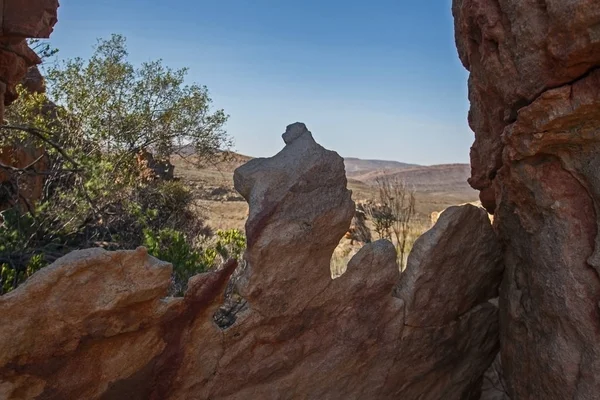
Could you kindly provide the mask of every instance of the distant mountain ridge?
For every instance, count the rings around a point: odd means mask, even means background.
[[[419,166],[416,164],[412,164],[395,161],[367,159],[363,159],[352,157],[346,157],[344,160],[346,172],[348,176],[350,176],[366,172],[377,170],[394,170],[415,167]]]
[[[419,192],[428,193],[439,193],[472,196],[477,199],[476,192],[468,185],[467,180],[470,176],[470,164],[443,164],[427,166],[386,160],[362,159],[354,157],[346,157],[344,161],[348,180],[357,184],[374,185],[379,177],[394,177],[402,180]],[[232,172],[241,165],[252,159],[252,157],[232,152],[223,152],[220,158],[209,164],[205,168],[217,170],[221,172]],[[179,153],[188,154],[193,153],[192,149],[183,147]]]
[[[470,176],[470,164],[443,164],[427,166],[390,161],[376,160],[364,160],[356,158],[345,158],[346,172],[348,177],[356,181],[371,185],[376,183],[377,179],[382,177],[395,178],[402,180],[419,192],[434,192],[475,193],[473,189],[469,186],[467,180]]]
[[[470,165],[466,164],[445,164],[443,165],[421,166],[397,170],[377,171],[370,172],[357,176],[352,177],[368,184],[374,184],[378,178],[383,176],[400,179],[420,192],[474,192],[467,181],[470,176]]]

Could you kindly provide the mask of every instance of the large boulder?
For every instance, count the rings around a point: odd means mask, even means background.
[[[589,0],[454,0],[457,45],[461,59],[470,72],[469,89],[471,108],[469,119],[476,136],[472,151],[472,186],[494,194],[495,225],[504,243],[506,268],[500,295],[502,366],[509,397],[515,399],[593,399],[600,393],[600,261],[598,229],[600,225],[600,64],[600,2]]]
[[[434,228],[423,234],[415,243],[408,259],[408,268],[402,275],[397,293],[404,301],[406,309],[405,324],[412,326],[429,326],[433,320],[449,323],[466,314],[477,305],[497,296],[499,284],[503,272],[502,251],[489,221],[487,214],[482,208],[468,204],[448,208],[441,215]]]
[[[166,398],[164,376],[170,377],[170,365],[182,352],[180,338],[191,317],[217,303],[220,292],[235,267],[235,263],[229,263],[222,270],[196,277],[190,283],[189,296],[185,298],[166,298],[171,272],[171,265],[150,257],[144,248],[133,251],[108,252],[102,249],[92,249],[73,252],[38,272],[20,287],[0,298],[0,312],[7,323],[0,324],[0,399],[133,399]]]
[[[8,36],[34,38],[48,38],[52,32],[53,28],[57,21],[57,11],[59,4],[59,0],[3,0],[3,16],[0,27],[0,34],[3,36]]]
[[[145,250],[109,252],[100,249],[76,251],[37,273],[21,286],[0,299],[0,312],[9,323],[0,326],[0,399],[87,399],[340,399],[479,399],[483,377],[498,351],[498,309],[487,300],[496,297],[502,267],[500,247],[484,210],[470,205],[446,210],[434,228],[416,242],[404,275],[400,277],[394,246],[385,240],[365,245],[354,257],[341,277],[331,280],[330,259],[336,245],[347,230],[355,210],[347,187],[342,157],[319,146],[303,124],[293,124],[284,135],[286,147],[274,157],[253,160],[235,171],[235,186],[251,205],[247,224],[248,244],[238,289],[248,304],[224,330],[215,324],[213,316],[220,305],[227,282],[236,266],[234,261],[215,271],[191,278],[185,298],[166,298],[172,267],[149,256]],[[471,244],[462,250],[458,244],[464,236]]]

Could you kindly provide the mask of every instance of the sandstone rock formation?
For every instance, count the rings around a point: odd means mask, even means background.
[[[456,39],[459,55],[464,65],[471,73],[469,79],[469,97],[472,102],[468,120],[477,137],[471,151],[472,175],[470,182],[475,189],[489,188],[502,164],[502,134],[505,128],[516,121],[519,110],[531,103],[547,90],[569,84],[588,73],[600,64],[600,3],[593,0],[575,0],[571,1],[555,0],[453,0],[453,11],[455,18]]]
[[[476,136],[472,151],[472,186],[482,190],[482,198],[493,192],[495,200],[487,204],[496,214],[494,223],[504,242],[506,266],[500,297],[502,363],[510,399],[593,399],[600,393],[600,261],[598,229],[600,216],[600,2],[588,0],[525,0],[454,0],[457,48],[464,65],[470,70],[469,89],[471,108],[469,119]]]
[[[26,90],[31,93],[45,93],[46,91],[45,82],[43,77],[37,66],[33,66],[28,69],[26,74],[21,83]]]
[[[16,85],[22,82],[30,91],[41,91],[45,90],[41,76],[35,65],[42,62],[34,51],[27,46],[26,38],[48,38],[57,20],[58,0],[3,0],[0,4],[1,8],[0,17],[0,124],[4,123],[4,107],[11,103],[17,98]],[[31,207],[34,201],[40,198],[43,187],[43,176],[30,173],[34,171],[43,171],[46,167],[46,160],[43,156],[44,150],[26,145],[17,145],[0,148],[0,162],[5,166],[0,169],[0,210],[3,210],[17,202],[24,207]],[[15,184],[14,173],[9,168],[28,168],[27,174],[20,171],[20,184]]]
[[[174,180],[174,165],[168,160],[158,160],[154,158],[153,154],[146,149],[141,149],[136,155],[136,160],[138,168],[141,170],[140,177],[143,181],[166,180]]]
[[[44,149],[33,146],[20,145],[22,146],[6,146],[0,147],[0,166],[9,166],[8,169],[5,167],[0,167],[0,212],[18,204],[22,210],[33,209],[35,201],[39,200],[43,196],[44,175],[37,173],[48,169],[48,164]],[[12,170],[11,168],[17,169],[19,171]]]
[[[332,281],[329,268],[331,254],[349,225],[355,209],[345,182],[343,158],[319,146],[303,124],[294,124],[284,133],[285,148],[273,158],[255,159],[235,171],[235,186],[249,203],[247,263],[239,279],[239,290],[249,304],[230,327],[222,331],[212,320],[235,264],[231,261],[219,270],[194,277],[184,298],[166,298],[171,266],[148,256],[145,250],[110,252],[98,249],[74,252],[39,272],[14,291],[0,298],[0,314],[11,324],[0,324],[0,399],[262,399],[479,399],[483,376],[498,351],[498,309],[487,300],[497,297],[498,277],[502,272],[501,251],[484,210],[471,206],[450,208],[443,214],[435,227],[416,242],[405,274],[400,278],[393,245],[382,240],[365,246],[352,259],[345,274]],[[460,248],[464,235],[469,246]]]
[[[21,82],[30,67],[40,63],[41,61],[34,51],[27,46],[26,38],[48,38],[52,31],[57,19],[58,0],[3,0],[2,5],[2,14],[0,20],[0,123],[4,115],[4,107],[16,99],[17,95],[15,88],[17,84]]]
[[[0,212],[18,204],[21,210],[33,210],[36,202],[42,198],[45,180],[44,172],[49,170],[49,160],[44,148],[32,140],[24,140],[22,142],[0,147]],[[32,93],[44,93],[46,89],[44,79],[36,66],[32,66],[28,70],[21,83],[25,89]],[[46,100],[41,112],[51,116],[55,114],[56,105],[50,101]]]

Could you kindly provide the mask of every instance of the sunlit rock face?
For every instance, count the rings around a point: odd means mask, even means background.
[[[494,224],[504,243],[506,268],[500,295],[502,365],[509,397],[515,399],[593,399],[600,393],[600,257],[598,251],[598,235],[600,192],[600,3],[592,0],[455,0],[453,5],[457,45],[461,59],[469,71],[470,122],[476,137],[471,153],[472,171],[471,185],[485,193],[489,207],[495,210]],[[490,192],[494,194],[494,202],[489,202]]]
[[[393,245],[383,240],[364,246],[353,258],[344,274],[333,281],[330,276],[330,257],[349,226],[355,209],[346,182],[342,157],[318,145],[303,123],[290,125],[284,135],[285,148],[272,158],[255,159],[235,171],[235,187],[249,203],[248,240],[244,269],[237,283],[249,306],[223,331],[212,320],[236,263],[231,261],[218,270],[193,277],[184,298],[166,298],[172,266],[150,257],[145,250],[110,252],[98,249],[75,251],[40,271],[14,291],[0,298],[0,313],[7,322],[0,325],[0,399],[256,399],[479,399],[484,374],[498,353],[498,309],[488,301],[496,296],[503,268],[500,247],[484,209],[468,205],[445,210],[434,227],[416,242],[405,273],[400,277]]]

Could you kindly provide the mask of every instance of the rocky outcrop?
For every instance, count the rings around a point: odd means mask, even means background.
[[[342,157],[319,146],[303,124],[294,124],[284,133],[285,148],[273,158],[252,160],[235,171],[235,186],[251,206],[246,228],[248,240],[245,267],[238,279],[238,290],[248,304],[227,329],[220,329],[212,319],[236,262],[229,262],[219,270],[191,278],[185,298],[166,298],[172,267],[147,255],[145,250],[110,252],[98,249],[74,252],[39,272],[14,291],[0,298],[0,314],[11,324],[0,324],[0,398],[7,399],[339,399],[479,399],[483,377],[498,351],[498,310],[488,300],[497,296],[498,277],[502,272],[501,251],[484,210],[470,206],[451,208],[443,214],[435,227],[416,242],[405,274],[400,278],[393,245],[383,240],[365,245],[351,260],[345,273],[333,281],[330,276],[330,257],[347,228],[355,210],[347,187]],[[470,246],[459,247],[465,236]]]
[[[405,322],[411,326],[424,326],[432,323],[431,314],[435,315],[445,323],[451,322],[468,313],[473,307],[497,296],[497,291],[503,270],[501,250],[484,209],[468,204],[460,207],[449,207],[441,216],[434,228],[424,233],[415,243],[408,259],[408,268],[401,278],[398,294],[404,300],[407,313]]]
[[[46,88],[44,79],[39,70],[37,66],[33,66],[28,69],[26,74],[21,83],[26,90],[31,93],[46,93]]]
[[[500,202],[498,210],[499,230],[507,243],[507,269],[501,297],[503,329],[502,357],[507,373],[507,381],[516,398],[525,398],[534,392],[547,399],[593,399],[600,391],[600,341],[600,291],[598,243],[598,207],[600,203],[600,133],[597,128],[600,123],[600,75],[595,72],[571,85],[547,91],[533,103],[521,111],[516,122],[506,129],[504,158],[507,167],[500,169],[498,187]]]
[[[8,146],[0,147],[0,212],[17,205],[22,210],[33,210],[36,201],[40,199],[43,195],[44,177],[43,173],[48,169],[48,160],[43,149],[25,145],[19,146]]]
[[[141,149],[136,155],[136,159],[137,165],[140,171],[140,179],[147,182],[157,180],[174,180],[174,165],[168,160],[158,160],[154,158],[153,154],[145,149]]]
[[[59,6],[58,0],[3,0],[3,14],[1,30],[1,35],[6,36],[36,38],[48,38],[52,32],[54,26],[57,21],[57,10]]]
[[[531,103],[547,90],[569,84],[588,73],[600,64],[600,3],[594,0],[576,0],[572,1],[554,0],[453,0],[453,9],[457,47],[461,61],[471,73],[469,79],[469,96],[471,103],[469,122],[476,136],[471,152],[472,176],[470,182],[475,189],[490,188],[495,177],[502,164],[502,135],[506,127],[516,121],[519,110]]]
[[[598,229],[600,222],[600,70],[600,2],[588,0],[561,1],[483,0],[455,0],[456,36],[460,57],[469,70],[470,122],[476,136],[472,151],[472,186],[494,194],[495,225],[505,244],[506,269],[500,295],[502,363],[509,396],[514,399],[593,399],[600,393],[600,263]]]
[[[22,83],[31,92],[41,92],[45,90],[43,79],[35,66],[41,62],[37,54],[27,46],[26,38],[48,38],[57,20],[57,9],[59,5],[57,0],[5,0],[0,2],[0,124],[4,123],[4,107],[12,103],[17,98],[16,85]],[[38,173],[45,170],[48,162],[43,149],[25,144],[0,147],[0,211],[19,203],[22,209],[32,209],[33,203],[42,196],[44,178]]]
[[[17,97],[16,86],[25,76],[29,67],[39,64],[41,61],[34,51],[27,46],[26,38],[48,38],[52,31],[57,19],[58,0],[3,0],[2,5],[2,14],[0,20],[0,122],[4,115],[4,107],[13,102]]]

